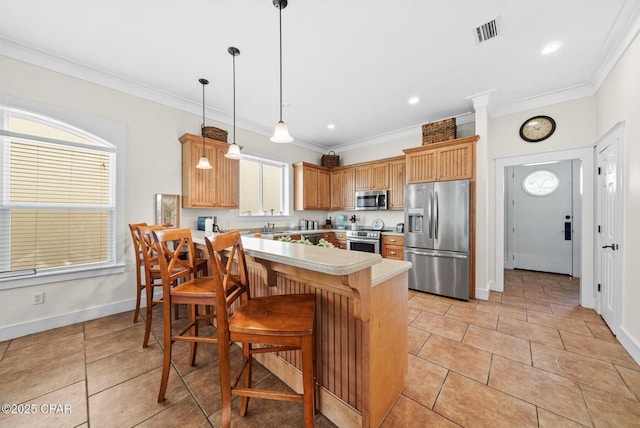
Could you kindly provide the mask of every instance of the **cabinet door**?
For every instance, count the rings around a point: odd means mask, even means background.
[[[396,246],[388,245],[383,245],[382,250],[382,257],[385,258],[401,260],[405,259],[404,258],[404,249],[405,248]]]
[[[370,165],[359,167],[355,167],[355,190],[370,190],[372,187],[372,169]]]
[[[183,204],[183,208],[210,208],[215,207],[214,180],[215,169],[197,169],[195,166],[198,162],[202,154],[202,146],[195,141],[190,141],[183,143],[182,148],[183,155],[182,158]],[[215,148],[206,145],[205,153],[210,162],[215,167],[216,152]]]
[[[466,144],[462,144],[452,147],[439,149],[437,152],[437,181],[465,179],[471,179],[473,176],[474,155],[473,150],[475,146],[472,142]]]
[[[373,189],[378,190],[385,190],[389,189],[389,163],[385,162],[383,163],[376,163],[371,166],[371,184]]]
[[[332,171],[330,175],[331,180],[330,184],[331,188],[331,195],[330,199],[331,203],[331,210],[338,210],[343,209],[343,181],[342,179],[343,175],[341,170],[339,171]]]
[[[436,167],[436,151],[423,151],[415,153],[406,154],[407,184],[429,182],[436,181],[437,174]]]
[[[306,167],[305,165],[303,176],[303,195],[304,203],[303,209],[314,209],[318,207],[318,170],[314,168]]]
[[[343,209],[355,209],[355,169],[347,169],[342,171]]]
[[[225,157],[228,147],[219,146],[216,151],[216,161],[214,165],[216,180],[214,187],[216,191],[216,196],[215,205],[218,207],[233,208],[238,208],[239,204],[239,161],[231,159]]]
[[[317,173],[317,204],[316,206],[318,209],[329,210],[331,205],[330,200],[331,200],[330,175],[329,171],[318,170]]]
[[[389,209],[404,209],[404,190],[406,179],[405,164],[405,160],[400,160],[389,163],[389,170],[390,183],[389,190]]]

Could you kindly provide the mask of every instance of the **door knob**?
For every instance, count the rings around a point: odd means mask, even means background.
[[[616,250],[616,245],[614,244],[610,244],[612,245],[608,245],[602,246],[603,249],[610,248],[613,250]]]

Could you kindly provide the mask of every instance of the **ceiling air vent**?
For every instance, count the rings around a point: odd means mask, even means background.
[[[477,43],[479,44],[487,41],[498,36],[498,27],[497,18],[496,18],[480,26],[475,29],[476,39]]]

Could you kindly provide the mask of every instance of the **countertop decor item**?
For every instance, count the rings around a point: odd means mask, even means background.
[[[279,11],[279,37],[280,45],[279,43],[280,57],[280,103],[279,107],[280,115],[280,121],[275,125],[274,133],[270,140],[275,143],[290,143],[294,139],[290,136],[288,128],[282,119],[282,43],[282,21],[281,17],[282,11],[288,4],[287,0],[273,0],[273,4]]]
[[[235,47],[228,47],[228,53],[232,55],[233,59],[233,141],[229,148],[227,152],[224,156],[227,158],[237,160],[241,159],[240,148],[236,143],[236,94],[235,75],[236,77],[235,68],[235,60],[236,56],[240,55],[240,51]]]
[[[156,194],[156,224],[160,224],[166,227],[173,227],[180,228],[180,195],[168,194]]]
[[[521,126],[519,132],[520,137],[525,141],[534,143],[543,141],[550,137],[555,131],[556,127],[556,123],[554,119],[548,116],[539,115],[527,119]]]
[[[202,105],[203,111],[203,116],[202,114],[203,119],[201,127],[202,127],[202,155],[199,160],[198,164],[196,166],[197,169],[212,169],[212,166],[209,161],[206,155],[205,146],[205,138],[204,134],[205,122],[205,87],[210,82],[206,79],[200,77],[199,81],[202,85],[203,95],[203,101]]]
[[[382,230],[384,227],[384,222],[380,219],[374,219],[372,223],[372,228],[375,230]]]

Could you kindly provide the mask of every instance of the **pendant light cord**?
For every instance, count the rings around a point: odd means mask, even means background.
[[[203,143],[202,150],[202,155],[206,157],[205,144],[204,128],[205,126],[205,84],[206,83],[202,82],[203,98],[203,112],[202,116],[203,118],[201,128],[202,139]]]
[[[233,59],[233,144],[236,144],[236,80],[235,63],[235,59],[236,55],[232,53]]]
[[[279,8],[278,6],[279,14],[279,38],[280,60],[280,120],[282,123],[282,103],[283,105],[282,98],[282,43],[282,21],[281,17],[282,9],[282,4],[281,2]]]

